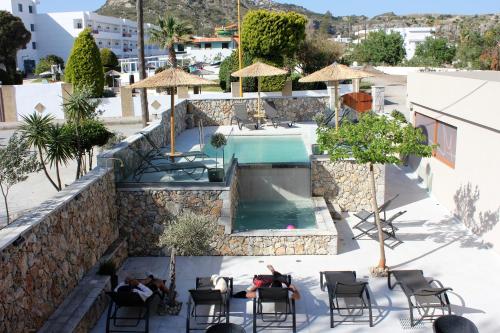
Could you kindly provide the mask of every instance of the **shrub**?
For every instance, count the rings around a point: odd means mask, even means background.
[[[239,81],[239,78],[232,77],[231,74],[239,69],[239,63],[238,50],[234,50],[232,54],[223,61],[222,61],[219,72],[219,82],[221,89],[228,93],[231,89],[231,82],[235,82]],[[243,78],[243,91],[248,92],[252,92],[256,91],[257,87],[255,78]],[[252,58],[247,54],[243,54],[243,68],[252,64]]]
[[[86,89],[90,91],[92,97],[101,97],[103,92],[104,82],[103,67],[99,50],[89,29],[84,29],[75,40],[74,44],[69,57],[65,74],[66,81],[73,84],[75,91]]]
[[[299,80],[302,76],[301,75],[297,73],[293,73],[291,76],[292,83],[292,87],[294,91],[305,90],[325,90],[327,85],[323,82],[319,82],[303,83],[299,82]]]
[[[407,123],[406,116],[405,118],[404,114],[399,111],[395,109],[391,112],[391,115],[394,119],[399,121],[403,123]]]
[[[100,50],[101,61],[105,72],[109,71],[110,70],[117,70],[119,66],[119,62],[117,57],[116,54],[109,49],[108,48],[104,48]]]
[[[37,64],[35,71],[35,74],[40,74],[44,72],[51,71],[51,66],[54,65],[60,65],[62,70],[64,67],[64,61],[62,58],[55,55],[48,55],[47,57],[41,58]]]
[[[210,250],[210,245],[216,230],[216,223],[212,217],[194,213],[190,211],[184,211],[182,214],[175,218],[160,236],[159,239],[159,245],[163,247],[166,246],[177,251],[177,253],[181,255],[196,256],[206,255]]]
[[[211,138],[211,144],[214,148],[218,149],[221,147],[226,145],[227,144],[227,140],[225,136],[221,133],[215,133],[217,134],[213,134]]]

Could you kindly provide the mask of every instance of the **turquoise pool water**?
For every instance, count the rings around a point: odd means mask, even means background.
[[[303,200],[285,201],[262,201],[240,202],[237,209],[234,227],[235,231],[242,231],[264,229],[287,229],[287,226],[292,225],[297,229],[311,229],[316,228],[316,223],[313,204],[312,200],[308,199]]]
[[[226,159],[231,157],[233,153],[238,160],[240,164],[273,163],[305,163],[309,162],[309,157],[304,143],[300,135],[292,136],[230,136],[227,144],[224,149],[224,154]],[[205,153],[211,157],[216,157],[216,149],[208,144],[205,147]],[[222,153],[219,151],[218,157],[222,157]]]

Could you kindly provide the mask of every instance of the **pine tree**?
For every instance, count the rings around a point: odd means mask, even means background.
[[[65,78],[66,82],[72,83],[75,91],[80,91],[84,89],[90,91],[93,97],[101,97],[103,92],[104,84],[104,78],[102,62],[99,50],[89,29],[86,29],[76,38],[67,63],[65,74]]]

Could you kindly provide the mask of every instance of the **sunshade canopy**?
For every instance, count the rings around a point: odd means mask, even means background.
[[[186,86],[200,86],[213,85],[217,84],[216,82],[201,78],[201,77],[187,73],[181,69],[175,68],[169,68],[153,76],[147,78],[130,86],[130,88],[164,88]]]
[[[367,72],[353,69],[345,65],[335,63],[330,65],[307,76],[300,79],[299,82],[305,83],[314,82],[320,82],[337,81],[355,79],[357,79],[374,76]]]
[[[257,62],[253,64],[235,72],[231,74],[234,77],[262,77],[269,76],[284,75],[289,73],[282,69],[260,62]]]

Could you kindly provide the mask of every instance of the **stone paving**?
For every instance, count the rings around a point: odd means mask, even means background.
[[[339,255],[331,256],[236,257],[179,257],[177,261],[177,286],[181,301],[186,302],[189,289],[193,287],[197,276],[208,276],[215,273],[235,277],[235,291],[245,290],[253,275],[266,272],[265,264],[271,263],[283,273],[292,274],[294,283],[301,289],[302,298],[297,304],[297,318],[298,332],[432,332],[431,322],[421,322],[415,328],[409,329],[409,312],[406,298],[400,290],[389,291],[385,279],[368,277],[368,268],[377,262],[378,243],[370,239],[355,241],[350,240],[353,234],[351,227],[356,219],[347,213],[345,221],[336,222],[342,238]],[[386,249],[388,264],[392,269],[422,269],[427,277],[438,278],[444,285],[454,288],[449,294],[453,313],[464,316],[475,322],[481,333],[492,333],[500,331],[498,299],[500,264],[499,255],[490,245],[472,235],[420,186],[418,181],[409,170],[401,170],[395,166],[387,169],[385,198],[389,198],[397,193],[401,194],[390,207],[391,212],[408,210],[396,223],[402,243],[393,250]],[[354,323],[342,322],[333,329],[329,329],[328,302],[327,294],[319,289],[319,274],[320,270],[356,270],[358,277],[369,281],[374,309],[375,326],[371,328],[365,323]],[[145,271],[151,271],[161,277],[168,278],[168,258],[164,257],[128,258],[121,275],[128,274],[143,276]],[[184,332],[186,311],[184,306],[180,316],[158,316],[152,312],[150,332]],[[244,326],[247,332],[252,332],[252,302],[240,299],[232,299],[231,321]],[[105,332],[105,316],[103,315],[92,333]]]

